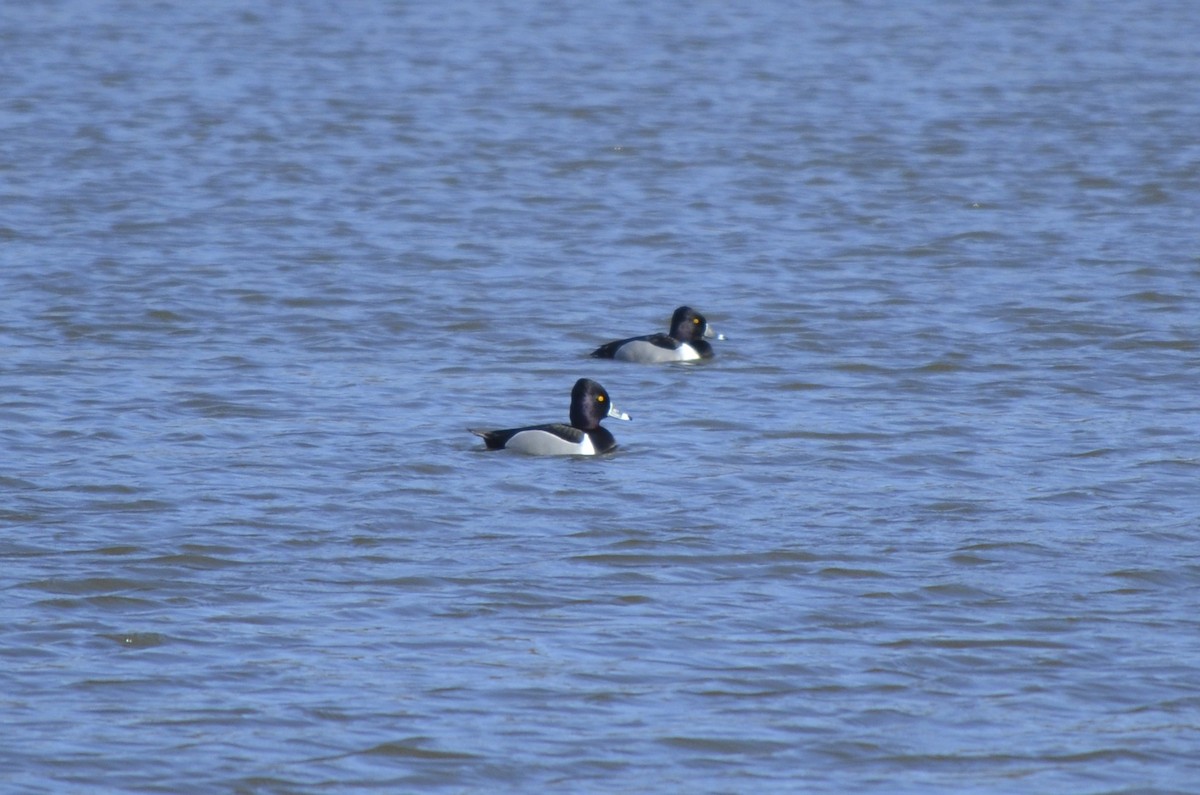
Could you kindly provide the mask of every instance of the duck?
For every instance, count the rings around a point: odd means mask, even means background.
[[[669,334],[659,333],[612,341],[601,346],[591,353],[592,357],[643,363],[678,362],[695,361],[712,358],[714,354],[712,347],[704,338],[724,339],[724,335],[716,335],[703,315],[688,306],[680,306],[673,312]]]
[[[612,433],[599,425],[602,419],[610,418],[630,421],[630,416],[616,407],[605,388],[596,381],[581,377],[572,388],[570,408],[570,424],[552,423],[497,430],[467,429],[483,438],[487,450],[507,449],[533,455],[599,455],[613,450],[617,445]]]

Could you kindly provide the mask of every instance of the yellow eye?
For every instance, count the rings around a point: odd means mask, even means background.
[[[693,318],[693,324],[695,325],[699,325],[700,323],[700,319],[698,318]]]
[[[597,396],[597,401],[599,402],[603,402],[605,401],[605,397],[604,395],[601,395]]]

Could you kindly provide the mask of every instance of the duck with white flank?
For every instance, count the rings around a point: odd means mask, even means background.
[[[625,420],[631,418],[615,406],[604,387],[591,379],[581,378],[575,384],[571,395],[570,424],[554,423],[499,430],[469,429],[475,434],[483,438],[488,449],[507,449],[535,455],[593,455],[605,453],[617,447],[612,433],[599,425],[600,421],[608,417]]]
[[[673,313],[669,334],[658,333],[608,342],[592,352],[591,357],[643,363],[677,362],[696,361],[713,357],[713,348],[704,338],[724,339],[724,335],[715,335],[704,316],[687,306],[681,306]]]

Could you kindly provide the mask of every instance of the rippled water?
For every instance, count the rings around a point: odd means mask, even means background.
[[[0,26],[0,554],[4,562],[0,788],[10,792],[123,791],[1188,792],[1200,778],[1200,331],[1200,108],[1200,21],[1191,3],[889,3],[489,4],[154,4],[65,0],[7,7]],[[634,422],[610,424],[622,448],[599,459],[540,459],[485,452],[465,428],[565,420],[570,386],[581,375],[599,379]],[[728,337],[710,364],[645,368],[586,357],[600,341],[663,329],[678,304],[694,304]]]

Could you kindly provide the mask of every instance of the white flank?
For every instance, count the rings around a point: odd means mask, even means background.
[[[619,348],[614,358],[620,360],[641,363],[650,363],[698,360],[702,357],[688,344],[682,344],[676,349],[667,349],[642,340],[637,340],[626,344]]]
[[[545,431],[535,430],[521,432],[512,437],[505,446],[506,449],[533,455],[595,455],[595,449],[590,436],[585,434],[581,443],[576,444],[565,440],[554,434]]]

